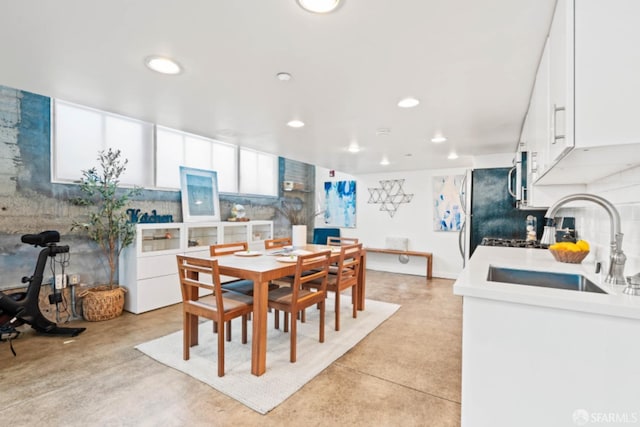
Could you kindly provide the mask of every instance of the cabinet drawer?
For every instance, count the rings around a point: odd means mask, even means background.
[[[182,301],[180,286],[177,273],[171,275],[141,280],[138,281],[134,289],[130,289],[129,294],[125,297],[128,301],[127,310],[136,313],[140,313],[167,306],[178,303]]]
[[[137,278],[138,280],[142,279],[151,278],[168,275],[169,274],[177,274],[177,263],[176,254],[168,255],[152,257],[142,257],[138,258]]]

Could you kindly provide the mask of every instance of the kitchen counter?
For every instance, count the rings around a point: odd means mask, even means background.
[[[606,272],[603,267],[601,274],[595,274],[595,267],[592,263],[576,264],[561,263],[555,260],[549,250],[535,249],[479,246],[465,269],[459,276],[454,285],[454,294],[503,301],[576,311],[636,319],[640,319],[640,296],[629,296],[622,293],[624,286],[615,286],[603,283]],[[492,282],[486,280],[490,264],[494,266],[538,271],[581,274],[603,289],[608,295],[587,292],[582,292],[506,283]],[[636,274],[627,270],[626,275]]]
[[[547,250],[495,247],[479,247],[454,285],[454,293],[463,297],[462,370],[462,426],[481,427],[518,426],[545,427],[593,424],[600,425],[640,424],[640,399],[636,396],[640,377],[640,298],[621,294],[622,288],[603,284],[601,276],[595,274],[593,264],[567,264],[557,262]],[[582,274],[610,294],[599,294],[486,281],[490,265],[510,268]]]

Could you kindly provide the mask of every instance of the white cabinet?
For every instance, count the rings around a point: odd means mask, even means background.
[[[640,122],[637,118],[637,101],[640,97],[640,55],[635,54],[640,40],[640,28],[637,24],[637,18],[640,14],[640,1],[634,0],[558,0],[543,59],[548,58],[549,82],[548,120],[549,124],[546,150],[540,147],[539,176],[536,184],[585,184],[640,164]]]
[[[182,299],[178,279],[176,255],[181,254],[205,257],[209,256],[209,246],[214,244],[238,242],[249,242],[250,247],[255,250],[264,249],[264,240],[273,238],[273,221],[249,221],[245,222],[181,223],[147,224],[137,224],[136,229],[136,238],[134,243],[123,250],[119,262],[119,283],[129,291],[125,297],[125,309],[136,314],[177,303]]]
[[[134,243],[123,250],[119,262],[119,283],[129,290],[125,296],[125,310],[135,313],[140,313],[176,303],[181,301],[181,294],[178,282],[176,255],[184,252],[184,229],[182,223],[167,223],[165,224],[137,224],[136,229],[136,238]]]
[[[574,145],[573,128],[570,124],[573,116],[573,104],[571,94],[573,90],[573,54],[570,48],[573,44],[573,26],[568,22],[568,17],[572,15],[572,0],[558,0],[545,50],[548,63],[549,74],[548,78],[549,94],[547,107],[548,129],[545,140],[546,148],[546,164],[547,168],[566,154]]]

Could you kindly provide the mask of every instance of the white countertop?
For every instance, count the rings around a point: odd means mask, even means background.
[[[454,294],[466,297],[472,297],[582,312],[635,319],[640,319],[640,296],[630,296],[621,293],[625,286],[614,286],[603,283],[606,272],[595,274],[595,266],[591,264],[570,264],[557,262],[548,250],[535,249],[478,246],[472,257],[454,284]],[[608,294],[575,291],[487,281],[488,270],[490,266],[563,273],[576,273],[581,274],[603,289]]]

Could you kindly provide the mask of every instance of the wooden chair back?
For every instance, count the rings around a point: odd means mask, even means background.
[[[305,283],[314,281],[319,283],[318,290],[326,294],[327,281],[331,252],[329,251],[324,251],[303,255],[299,255],[297,259],[296,270],[292,287],[292,304],[299,302],[299,291]],[[293,312],[297,312],[294,308]]]
[[[178,271],[181,288],[183,303],[188,304],[199,299],[199,289],[201,288],[213,291],[216,301],[216,306],[222,308],[223,306],[221,284],[217,260],[213,260],[177,255]],[[201,275],[206,275],[209,280],[205,280]],[[211,310],[212,315],[216,315],[216,310]]]
[[[341,237],[329,236],[327,239],[327,245],[330,246],[337,246],[352,245],[360,243],[358,238],[346,237]]]
[[[210,250],[210,256],[220,256],[232,254],[236,252],[244,251],[248,250],[248,242],[234,242],[236,243],[231,243],[211,245],[209,248]]]
[[[264,241],[265,247],[265,249],[270,249],[279,248],[292,245],[292,241],[290,237],[283,237],[285,238],[281,238],[269,239]]]
[[[349,245],[342,245],[336,275],[336,287],[340,290],[357,285],[359,275],[362,249],[363,244],[353,244]]]

